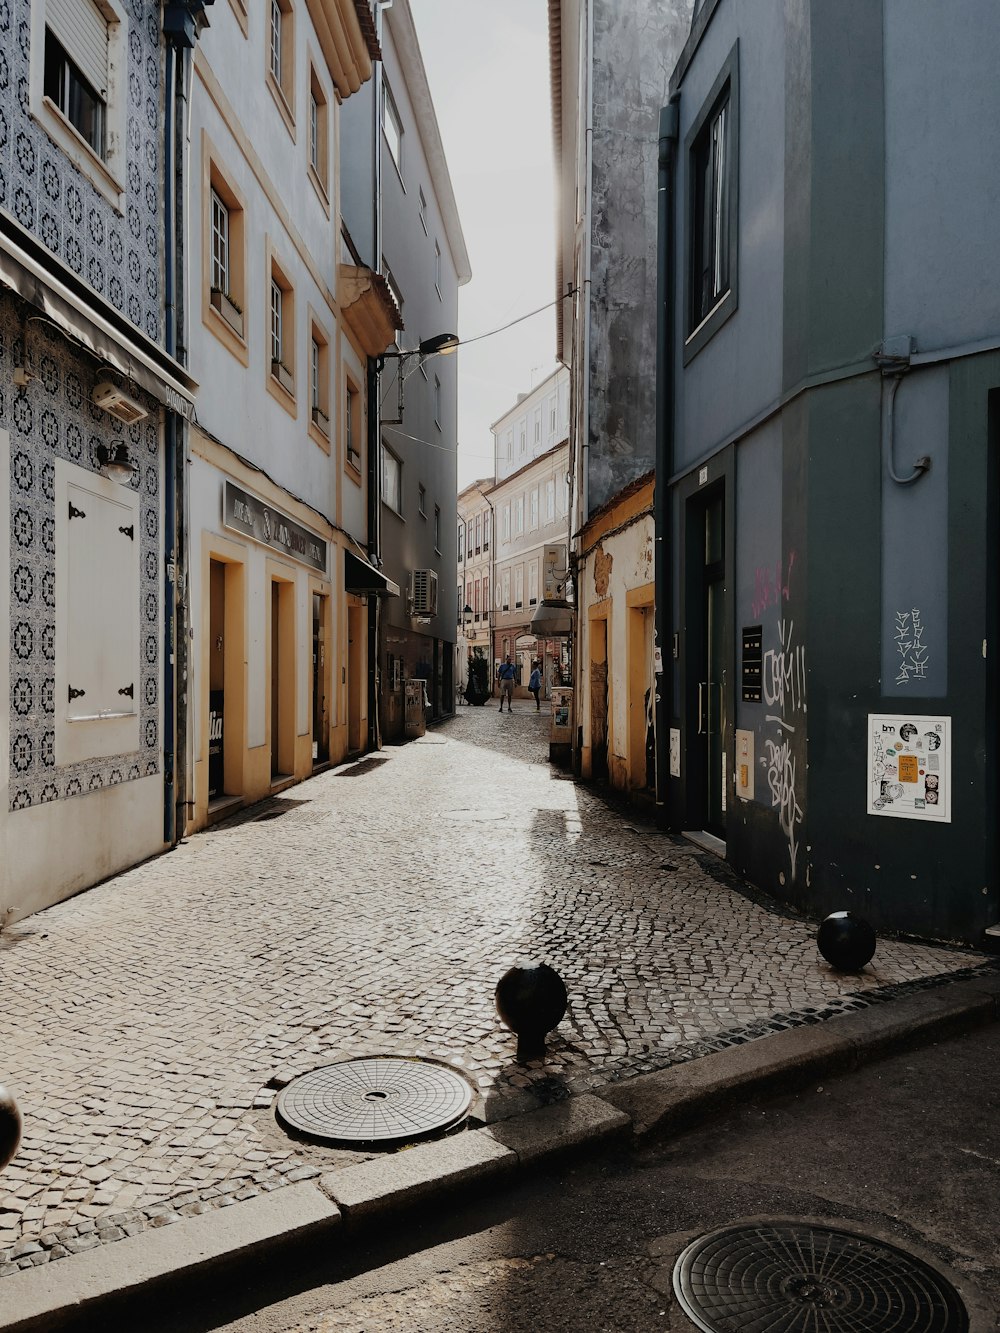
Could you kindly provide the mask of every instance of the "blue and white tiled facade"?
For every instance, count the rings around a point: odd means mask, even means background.
[[[27,325],[32,361],[39,377],[22,390],[12,385],[12,367],[20,361],[21,319],[14,301],[0,294],[0,428],[10,432],[10,453],[10,808],[14,811],[160,772],[159,712],[161,595],[160,482],[159,433],[155,403],[134,391],[152,415],[128,428],[91,404],[91,392],[99,377],[95,360],[79,354],[52,326],[37,320]],[[131,485],[140,495],[140,598],[136,610],[140,628],[141,687],[139,695],[140,751],[56,768],[55,759],[55,462],[58,458],[97,472],[96,446],[124,437],[138,466]]]
[[[152,340],[162,343],[163,316],[161,263],[163,230],[160,165],[162,115],[160,6],[157,0],[127,0],[126,11],[129,16],[124,216],[118,213],[50,138],[29,111],[30,0],[0,0],[0,206],[31,234],[40,239],[62,263]]]
[[[9,810],[17,811],[157,774],[162,769],[160,723],[163,543],[161,528],[162,466],[158,404],[133,384],[122,386],[150,412],[146,419],[128,427],[92,404],[92,389],[108,371],[6,288],[0,285],[0,428],[10,434],[10,499],[10,701]],[[31,0],[0,0],[0,209],[51,251],[56,278],[68,271],[94,290],[97,308],[112,306],[147,339],[163,345],[163,213],[161,171],[163,53],[159,0],[124,0],[127,21],[126,140],[122,213],[78,169],[29,111]],[[139,599],[135,608],[141,667],[136,696],[140,719],[138,751],[56,766],[56,553],[55,476],[57,459],[97,472],[96,448],[124,439],[137,466],[131,485],[138,495]],[[24,387],[13,384],[13,367],[26,363],[36,376]]]

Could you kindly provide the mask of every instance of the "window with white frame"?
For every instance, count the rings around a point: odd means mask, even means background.
[[[440,553],[441,545],[441,513],[440,506],[435,505],[434,510],[434,545],[436,553]]]
[[[441,430],[442,414],[442,406],[441,383],[436,375],[434,381],[434,420],[438,430]]]
[[[483,619],[488,619],[490,606],[489,593],[489,577],[485,575],[482,582],[483,590],[483,598],[482,602],[483,608]]]
[[[511,512],[510,503],[504,505],[502,513],[502,527],[503,535],[502,539],[509,542],[511,534]]]
[[[464,540],[465,530],[465,522],[459,521],[457,528],[457,560],[462,562],[465,558],[465,544]]]
[[[519,453],[522,455],[526,453],[526,424],[522,421],[519,427]]]
[[[292,116],[294,105],[294,39],[293,14],[291,0],[270,0],[268,67],[269,74],[285,105],[285,111]]]
[[[383,442],[382,455],[382,498],[384,503],[398,514],[402,514],[402,463]]]
[[[510,570],[503,570],[502,579],[502,595],[501,599],[503,611],[509,611],[510,607]]]
[[[534,443],[537,447],[541,442],[541,420],[542,410],[540,406],[535,409],[533,417],[533,434]]]
[[[490,547],[491,525],[491,513],[488,509],[483,515],[483,550],[488,552]]]
[[[524,530],[524,496],[519,496],[514,503],[514,531],[515,535],[521,535]]]
[[[539,510],[538,503],[539,498],[537,487],[529,493],[529,528],[533,530],[538,528],[538,514]]]
[[[555,517],[555,482],[554,479],[545,483],[545,516],[546,522],[552,522]]]
[[[14,38],[15,23],[3,41],[5,50],[18,40],[28,53],[29,67],[27,84],[18,84],[26,113],[29,109],[51,138],[107,200],[123,211],[122,195],[126,164],[125,157],[129,18],[122,0],[36,0],[23,10],[31,16],[20,25],[21,38]],[[14,78],[9,81],[13,97]]]
[[[442,285],[441,266],[442,254],[439,243],[435,240],[434,245],[434,281],[435,289],[440,301],[442,298]]]
[[[524,584],[524,572],[523,565],[518,564],[515,568],[514,573],[514,599],[515,609],[521,609],[523,606]]]
[[[283,292],[276,278],[272,276],[270,284],[270,321],[271,355],[272,363],[282,363],[284,354],[284,338],[283,317],[284,313],[283,298]]]
[[[513,431],[509,429],[506,433],[505,442],[506,448],[505,450],[507,459],[511,460],[513,456]]]
[[[329,187],[329,107],[322,84],[315,69],[310,69],[309,116],[309,138],[308,147],[310,168],[325,200]]]
[[[381,126],[391,157],[397,169],[401,174],[402,164],[401,160],[402,146],[402,124],[393,99],[387,84],[383,80],[381,102]]]
[[[205,188],[205,243],[202,249],[203,263],[203,320],[212,331],[245,365],[248,353],[245,338],[245,215],[241,200],[225,175],[210,146],[206,142],[203,163]]]
[[[272,257],[269,278],[269,338],[271,379],[279,384],[288,394],[294,394],[295,338],[294,293],[290,282],[276,260]]]
[[[418,485],[418,511],[420,515],[426,518],[426,490],[423,484]]]
[[[211,190],[211,226],[212,246],[211,269],[211,287],[229,296],[231,284],[230,273],[230,210],[214,187]]]
[[[330,380],[328,339],[318,324],[314,320],[311,327],[310,346],[310,403],[312,423],[323,437],[319,442],[325,448],[330,435],[330,423],[329,384]]]
[[[418,188],[418,217],[425,234],[428,234],[427,217],[427,201],[422,188]]]
[[[537,561],[531,561],[528,566],[528,596],[529,606],[536,606],[538,598],[538,566]]]
[[[476,514],[475,519],[475,553],[479,554],[481,550],[482,526],[482,518],[481,514]]]

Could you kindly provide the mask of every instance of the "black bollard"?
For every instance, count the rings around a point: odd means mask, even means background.
[[[828,915],[821,924],[817,934],[817,945],[821,954],[836,970],[851,973],[860,971],[874,956],[876,949],[876,933],[867,921],[848,911],[840,911]]]
[[[518,1037],[516,1058],[519,1064],[543,1058],[545,1053],[545,1035],[563,1019],[567,1005],[567,992],[561,976],[545,963],[524,961],[508,969],[496,987],[495,1004],[499,1017]]]
[[[4,1086],[0,1083],[0,1170],[7,1166],[13,1158],[20,1143],[23,1125],[20,1111],[12,1095]]]

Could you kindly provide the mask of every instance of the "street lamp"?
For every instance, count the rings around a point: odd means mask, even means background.
[[[101,443],[97,445],[94,452],[96,460],[103,474],[122,485],[128,485],[131,481],[136,467],[126,444],[121,440],[109,448]]]
[[[457,350],[460,340],[456,333],[441,333],[421,341],[416,349],[383,352],[376,360],[376,372],[381,373],[387,360],[398,360],[400,364],[397,374],[398,397],[397,402],[397,417],[393,420],[382,418],[381,425],[401,425],[403,417],[403,390],[406,379],[426,360],[435,355],[448,355]],[[405,365],[408,360],[415,357],[419,358],[416,366],[409,371],[405,371]]]

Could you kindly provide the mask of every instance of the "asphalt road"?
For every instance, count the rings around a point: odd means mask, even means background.
[[[761,1216],[821,1219],[880,1237],[946,1266],[987,1329],[1000,1327],[1000,1024],[970,1035],[893,1058],[794,1095],[761,1101],[669,1142],[544,1174],[503,1194],[420,1218],[411,1231],[333,1255],[307,1256],[228,1289],[217,1286],[145,1314],[143,1328],[261,1333],[496,1333],[517,1328],[550,1333],[692,1329],[671,1293],[672,1262],[689,1239],[733,1221]]]

